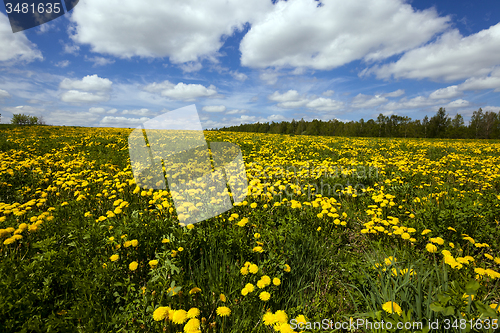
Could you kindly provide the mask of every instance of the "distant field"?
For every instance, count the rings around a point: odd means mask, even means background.
[[[438,319],[440,327],[432,332],[497,331],[500,297],[498,286],[500,273],[500,141],[472,140],[394,139],[295,136],[206,131],[207,141],[229,141],[241,146],[250,186],[246,202],[216,217],[190,226],[180,226],[169,191],[139,189],[131,171],[127,139],[132,129],[0,125],[0,332],[328,332],[324,325],[365,320],[363,326],[349,326],[352,332],[375,331],[366,327],[367,320],[392,324],[422,322],[422,327],[407,328],[406,332],[420,332]]]

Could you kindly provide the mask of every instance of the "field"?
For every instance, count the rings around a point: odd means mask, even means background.
[[[138,188],[132,173],[127,142],[131,129],[32,126],[2,126],[0,134],[0,332],[324,332],[346,325],[343,332],[397,331],[425,332],[431,323],[440,323],[432,332],[494,332],[498,326],[500,261],[500,145],[498,141],[462,140],[317,137],[206,131],[207,141],[229,141],[241,146],[250,188],[245,201],[225,213],[196,224],[181,226],[169,191]],[[410,327],[421,321],[422,327]]]

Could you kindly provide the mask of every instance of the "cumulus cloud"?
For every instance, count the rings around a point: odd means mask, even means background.
[[[305,67],[324,70],[329,70],[362,58],[366,61],[378,61],[406,51],[425,43],[448,27],[449,17],[440,17],[433,8],[422,11],[415,10],[403,0],[393,0],[375,1],[367,0],[355,1],[333,0],[324,2],[318,7],[318,2],[311,0],[301,1],[280,1],[265,15],[260,16],[252,25],[240,44],[241,58],[242,65],[256,68],[277,67]]]
[[[282,94],[277,91],[267,97],[272,101],[279,102],[277,105],[278,107],[286,109],[291,109],[305,107],[319,111],[332,111],[337,110],[343,108],[344,103],[328,98],[322,98],[324,97],[316,98],[313,97],[309,98],[302,96],[295,90],[290,90]]]
[[[398,61],[368,70],[367,73],[374,72],[378,78],[403,78],[420,79],[427,78],[436,80],[440,79],[450,81],[472,77],[486,75],[492,71],[495,66],[500,65],[500,31],[500,23],[464,38],[457,29],[446,32],[433,42],[405,53]]]
[[[466,81],[459,85],[459,89],[464,90],[475,90],[492,89],[496,92],[500,92],[500,68],[496,68],[490,75],[481,77],[473,77],[466,80]]]
[[[227,109],[226,108],[224,105],[220,105],[218,106],[204,106],[202,109],[203,111],[208,112],[223,112]]]
[[[143,90],[148,92],[155,93],[160,93],[161,96],[167,97],[173,99],[190,101],[200,97],[212,97],[217,94],[216,87],[212,85],[208,87],[198,84],[185,84],[181,82],[175,85],[167,80],[160,83],[155,82],[144,87]]]
[[[470,104],[467,100],[459,99],[454,101],[453,101],[447,104],[447,105],[444,107],[453,109],[456,108],[460,108],[469,106]]]
[[[419,96],[409,100],[403,97],[399,102],[390,102],[380,107],[380,109],[385,110],[390,110],[388,111],[403,109],[413,109],[430,106],[432,105],[436,105],[444,101],[438,101],[427,98],[423,96]]]
[[[264,0],[242,1],[228,1],[224,0],[202,1],[193,0],[177,1],[173,0],[157,1],[148,5],[142,4],[138,5],[137,0],[114,0],[110,1],[88,0],[80,3],[69,17],[73,24],[71,37],[76,43],[89,44],[93,52],[106,53],[122,58],[130,58],[134,56],[145,57],[169,57],[173,63],[183,63],[191,61],[197,61],[201,58],[215,58],[224,42],[223,36],[231,36],[236,29],[242,30],[246,22],[251,22],[273,9],[272,1]]]
[[[75,103],[88,103],[105,102],[110,99],[109,95],[100,93],[92,93],[84,91],[72,90],[63,93],[60,98],[62,102]]]
[[[0,13],[0,61],[6,61],[10,60],[31,62],[37,59],[43,60],[43,57],[41,53],[36,47],[36,45],[30,42],[23,32],[13,33],[8,17],[2,13]]]
[[[27,105],[20,105],[22,106],[11,107],[7,107],[1,108],[5,111],[10,112],[14,114],[18,114],[20,113],[25,114],[29,114],[33,116],[39,116],[44,114],[46,110],[43,108],[35,107]]]
[[[324,98],[320,97],[322,98],[317,98],[308,102],[306,105],[308,108],[313,109],[317,111],[333,111],[341,109],[344,107],[344,103],[332,99],[326,98]]]
[[[328,97],[333,95],[334,94],[334,90],[328,90],[324,92],[321,94]]]
[[[59,88],[69,90],[71,89],[85,91],[106,91],[111,90],[112,85],[112,81],[106,78],[100,78],[96,74],[92,75],[88,75],[81,80],[74,80],[66,78],[60,83]]]
[[[355,108],[373,108],[382,104],[388,101],[387,98],[383,97],[380,95],[371,96],[362,94],[361,93],[354,97],[351,106]]]
[[[447,86],[449,87],[439,89],[430,94],[429,98],[432,99],[444,99],[453,98],[459,96],[461,96],[463,93],[459,90],[457,85],[452,85],[454,86]]]

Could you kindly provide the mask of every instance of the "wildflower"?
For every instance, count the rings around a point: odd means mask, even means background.
[[[247,275],[248,273],[248,267],[245,266],[240,269],[240,273],[243,275]]]
[[[149,260],[149,264],[151,268],[155,268],[157,266],[158,262],[158,260],[151,260],[150,262]]]
[[[247,289],[249,293],[253,292],[255,287],[254,286],[253,284],[249,283],[248,282],[245,286],[245,289]]]
[[[426,250],[431,253],[433,253],[437,252],[437,247],[434,245],[430,243],[429,242],[426,246]]]
[[[266,326],[271,326],[276,322],[275,315],[271,312],[269,311],[265,313],[263,317],[263,321]]]
[[[218,307],[216,311],[217,315],[223,317],[228,316],[232,313],[231,312],[230,308],[224,306],[222,307]]]
[[[138,245],[138,241],[139,240],[135,239],[131,241],[131,244],[133,247],[137,247]]]
[[[129,241],[125,241],[123,245],[126,249],[127,248],[131,245],[131,242]]]
[[[264,251],[262,247],[261,246],[257,246],[253,248],[253,252],[262,253]]]
[[[257,203],[253,203],[249,206],[253,209],[255,209],[257,207]]]
[[[169,239],[162,239],[162,243],[169,243],[170,242]]]
[[[300,324],[304,324],[304,326],[307,322],[307,321],[304,315],[299,315],[299,316],[295,318],[297,323]]]
[[[291,271],[291,267],[287,264],[285,264],[284,272],[285,271],[286,272],[290,272]]]
[[[273,281],[272,281],[275,286],[279,286],[281,283],[280,279],[278,278],[274,278]]]
[[[489,259],[492,260],[494,259],[490,254],[486,253],[485,252],[484,256]]]
[[[8,245],[14,243],[15,241],[15,239],[11,237],[9,238],[7,238],[3,243],[4,245]]]
[[[173,315],[172,321],[176,324],[182,324],[186,321],[187,317],[187,313],[186,311],[181,309],[182,310],[176,310]]]
[[[187,225],[187,228],[190,230],[194,228],[194,224],[191,224]]]
[[[258,266],[255,264],[253,264],[249,266],[249,272],[253,274],[256,274],[258,271]]]
[[[425,235],[431,232],[431,230],[430,229],[426,229],[422,231],[421,235]]]
[[[118,260],[119,259],[119,255],[115,254],[111,256],[110,258],[111,262],[112,260],[113,262]]]
[[[288,317],[284,310],[277,310],[275,314],[275,320],[280,323],[284,323],[288,322]]]
[[[245,296],[249,293],[248,289],[244,288],[241,290],[241,294],[244,296]]]
[[[387,258],[386,257],[384,261],[387,266],[388,264],[388,266],[396,262],[397,261],[396,258],[395,258],[391,256]]]
[[[226,302],[226,296],[224,294],[220,294],[219,298],[222,302]]]
[[[200,326],[200,320],[195,318],[193,318],[189,320],[184,327],[184,331],[187,332],[202,332],[199,330]]]
[[[156,321],[160,321],[166,318],[171,310],[169,307],[158,307],[153,313],[153,319]]]
[[[138,265],[139,264],[135,261],[134,261],[129,264],[129,268],[131,271],[135,271],[137,269]]]
[[[179,247],[178,250],[180,252],[181,252],[185,249],[183,247]]]
[[[199,316],[200,314],[200,310],[196,308],[190,308],[192,309],[188,310],[187,314],[187,318],[195,318]]]
[[[269,292],[264,291],[259,294],[259,298],[263,301],[267,301],[269,300],[271,295],[270,294]]]
[[[489,305],[490,307],[491,308],[497,311],[498,312],[500,312],[500,308],[498,304],[497,303],[493,303]]]
[[[192,288],[189,292],[189,294],[194,294],[202,291],[201,290],[201,289],[197,287]]]
[[[398,304],[390,301],[383,304],[382,309],[391,314],[395,312],[399,315],[403,314],[402,313],[402,310]]]

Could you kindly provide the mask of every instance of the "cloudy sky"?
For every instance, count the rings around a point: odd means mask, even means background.
[[[0,110],[2,123],[9,122],[13,113],[42,115],[48,124],[85,126],[134,127],[168,111],[195,104],[205,129],[245,123],[299,119],[354,120],[376,118],[379,113],[405,115],[415,119],[434,115],[441,106],[452,116],[459,112],[467,120],[478,107],[496,112],[500,111],[500,3],[495,0],[466,1],[452,0],[356,0],[294,0],[282,1],[260,0],[149,0],[80,0],[79,4],[66,15],[35,28],[13,34],[4,6],[0,4]]]

